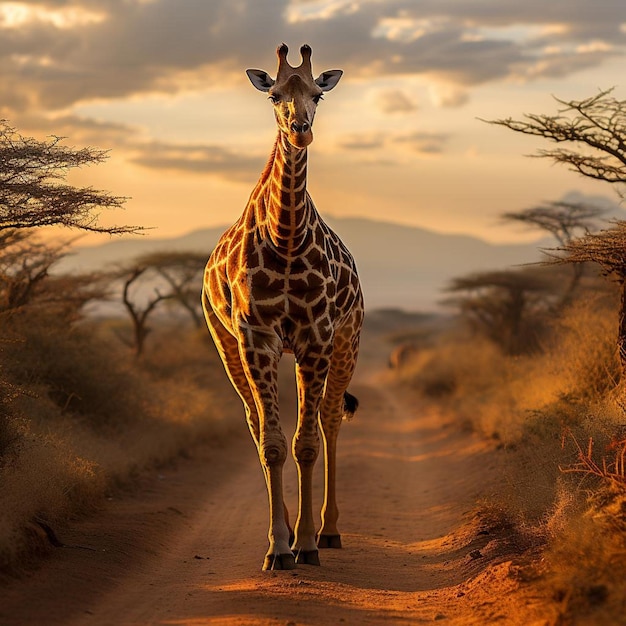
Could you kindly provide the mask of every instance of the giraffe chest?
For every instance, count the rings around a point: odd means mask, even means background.
[[[315,336],[323,342],[323,336],[332,336],[333,329],[339,326],[353,305],[361,300],[355,268],[347,249],[338,255],[333,255],[328,248],[328,234],[322,231],[309,239],[310,245],[297,255],[280,253],[266,241],[260,241],[252,229],[240,237],[228,236],[218,245],[209,264],[206,281],[208,296],[216,313],[225,327],[236,335],[238,327],[266,328],[278,333],[286,344],[302,342],[311,328],[315,328]]]
[[[252,261],[241,276],[242,286],[248,293],[258,315],[262,320],[279,315],[285,315],[297,320],[301,318],[314,319],[334,308],[336,285],[328,263],[317,263],[315,267],[300,261],[272,265],[256,263],[253,257]]]

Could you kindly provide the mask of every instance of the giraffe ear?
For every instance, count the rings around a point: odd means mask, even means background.
[[[343,70],[329,70],[322,73],[314,82],[324,91],[329,91],[335,87],[339,81],[343,73]]]
[[[246,72],[251,82],[255,88],[259,90],[264,92],[268,92],[271,87],[275,84],[275,81],[264,71],[256,69],[247,69]]]

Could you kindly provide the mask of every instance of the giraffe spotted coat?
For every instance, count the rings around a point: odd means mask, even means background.
[[[276,81],[260,70],[247,71],[255,87],[270,94],[279,131],[271,156],[253,191],[241,218],[219,239],[206,267],[202,301],[208,325],[230,379],[244,403],[248,424],[258,450],[267,485],[270,507],[269,547],[263,569],[292,569],[296,563],[319,564],[318,547],[342,547],[336,524],[338,515],[335,493],[336,441],[342,418],[356,409],[356,399],[346,391],[355,367],[363,315],[363,299],[354,260],[345,245],[319,215],[307,190],[307,147],[311,142],[314,113],[322,94],[334,87],[342,72],[334,69],[313,80],[310,67],[310,47],[302,46],[303,63],[295,69],[286,62],[287,49],[284,44],[278,49],[279,67]],[[282,493],[282,468],[289,450],[279,419],[277,373],[279,359],[284,352],[294,352],[298,393],[298,420],[292,448],[299,472],[299,512],[293,533],[290,528]],[[322,526],[316,538],[312,512],[312,470],[320,449],[318,423],[321,427],[325,456],[325,497],[322,512]]]

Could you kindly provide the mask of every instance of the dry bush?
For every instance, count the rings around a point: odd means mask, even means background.
[[[402,380],[426,396],[433,398],[442,403],[464,423],[487,436],[499,439],[506,445],[512,445],[520,439],[528,410],[553,400],[556,396],[544,377],[542,384],[533,388],[528,386],[528,380],[523,378],[534,371],[533,365],[535,358],[527,357],[512,358],[504,354],[495,344],[484,337],[471,335],[463,330],[441,336],[439,343],[432,348],[420,352],[402,371]]]
[[[544,357],[550,369],[558,374],[564,387],[564,393],[571,394],[581,401],[599,399],[614,388],[619,378],[619,363],[616,344],[617,330],[614,312],[617,302],[617,295],[610,292],[595,296],[589,295],[573,304],[555,324],[555,341]]]
[[[141,368],[156,379],[165,380],[174,376],[193,380],[200,386],[206,386],[206,377],[214,377],[216,373],[220,374],[223,369],[221,362],[207,329],[203,328],[198,329],[188,323],[181,323],[181,318],[175,319],[161,323],[155,333],[141,363]]]
[[[434,346],[424,348],[415,354],[404,367],[400,375],[401,380],[410,384],[420,392],[429,397],[442,399],[447,398],[453,401],[458,398],[468,399],[467,390],[472,389],[472,395],[479,395],[496,384],[497,376],[501,369],[498,365],[503,359],[500,351],[493,343],[482,337],[470,337],[459,331],[442,335]]]
[[[99,342],[93,338],[89,329],[69,325],[65,319],[38,311],[13,317],[4,332],[10,333],[10,340],[5,342],[2,355],[4,376],[12,383],[30,388],[29,399],[37,401],[43,394],[56,405],[61,413],[68,413],[89,422],[93,428],[102,429],[121,427],[125,423],[132,422],[142,415],[145,398],[142,398],[141,385],[122,351],[113,343]]]
[[[574,625],[623,623],[626,594],[623,582],[626,576],[626,495],[623,490],[604,488],[597,490],[594,495],[585,497],[569,488],[562,490],[565,495],[560,499],[553,518],[559,521],[550,525],[551,541],[545,557],[548,570],[544,582],[558,607],[561,623]]]
[[[573,413],[577,421],[578,413],[573,407],[599,399],[614,386],[618,371],[615,343],[615,325],[611,310],[613,295],[580,300],[551,323],[551,335],[540,354],[511,357],[500,350],[493,343],[462,328],[442,335],[437,344],[418,353],[401,373],[401,380],[424,394],[445,402],[448,408],[478,431],[501,440],[506,445],[515,445],[530,434],[535,433],[559,437],[561,424],[567,414]]]
[[[576,462],[560,469],[563,473],[578,474],[584,477],[592,477],[626,492],[626,440],[623,424],[615,424],[615,433],[608,444],[603,445],[603,449],[599,454],[597,443],[593,437],[589,437],[584,447],[569,428],[562,439],[570,439],[576,449]]]
[[[22,441],[23,435],[23,428],[25,420],[16,409],[14,405],[14,401],[20,394],[20,390],[16,386],[9,383],[0,376],[0,465],[4,456],[9,453]]]
[[[419,354],[403,372],[404,378],[425,395],[433,397],[460,421],[486,436],[498,440],[504,449],[502,498],[508,502],[512,516],[524,524],[542,525],[555,500],[561,466],[567,465],[576,457],[572,450],[562,448],[561,440],[564,427],[568,427],[584,440],[587,435],[599,438],[601,431],[610,432],[620,418],[619,406],[606,394],[613,384],[612,373],[617,372],[613,324],[609,311],[611,300],[587,298],[579,302],[553,323],[553,337],[541,354],[512,357],[503,354],[492,342],[460,332],[443,336],[438,346]]]
[[[615,615],[622,615],[626,600],[623,581],[626,570],[626,492],[624,480],[626,386],[615,387],[620,374],[616,347],[615,292],[590,290],[551,322],[551,332],[540,354],[510,357],[478,338],[459,332],[441,338],[439,345],[419,355],[402,376],[425,395],[432,395],[460,420],[480,432],[501,440],[501,493],[495,496],[494,504],[531,542],[547,542],[545,581],[553,595],[564,624],[615,623]]]
[[[197,378],[188,375],[176,376],[177,368],[184,370],[185,359],[201,361],[201,356],[191,357],[192,339],[188,339],[189,351],[181,350],[181,340],[164,333],[159,367],[170,370],[163,378],[134,365],[132,358],[106,325],[93,322],[71,325],[56,317],[30,316],[25,313],[13,317],[4,327],[0,355],[2,362],[0,413],[2,418],[0,432],[0,570],[24,564],[36,545],[43,545],[37,519],[56,528],[71,516],[98,506],[107,490],[128,481],[144,468],[170,460],[208,437],[230,435],[219,419],[211,387],[202,383],[211,367],[211,357],[206,358],[201,372],[195,364],[186,366]],[[208,341],[201,343],[209,354]]]

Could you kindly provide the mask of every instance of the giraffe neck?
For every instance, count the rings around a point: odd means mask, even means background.
[[[276,248],[286,252],[297,249],[303,244],[308,232],[310,204],[307,200],[307,150],[294,148],[280,131],[273,152],[273,157],[268,164],[268,177],[265,184],[264,203],[265,214],[257,217],[264,226],[264,230]]]

